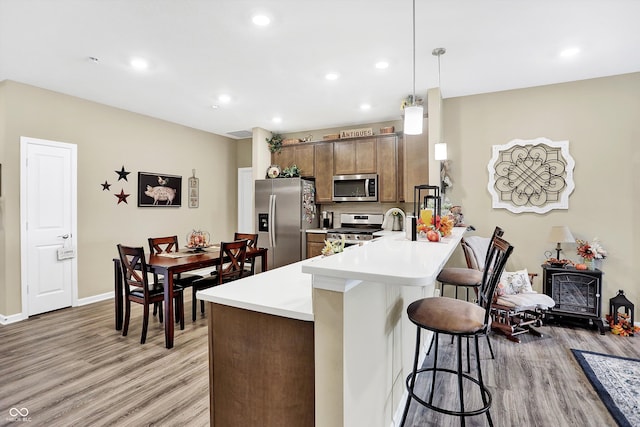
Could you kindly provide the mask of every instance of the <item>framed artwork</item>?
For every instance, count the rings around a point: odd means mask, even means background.
[[[188,204],[189,208],[199,208],[199,179],[193,176],[188,179]]]
[[[180,176],[158,173],[138,172],[138,207],[181,207],[181,202],[182,194],[181,190],[182,186],[182,177]]]
[[[531,140],[513,140],[504,145],[493,145],[492,150],[492,157],[488,164],[489,179],[488,190],[492,197],[492,207],[506,209],[514,213],[531,212],[542,214],[554,209],[568,209],[569,196],[573,191],[575,186],[573,178],[573,173],[575,162],[569,151],[569,141],[552,141],[546,138],[538,138]]]

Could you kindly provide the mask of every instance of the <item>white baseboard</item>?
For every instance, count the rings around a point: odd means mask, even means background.
[[[102,294],[96,295],[90,297],[79,299],[78,298],[76,306],[82,306],[106,300],[113,299],[114,297],[114,293],[113,291]]]
[[[111,299],[115,298],[114,297],[114,292],[112,291],[107,293],[96,295],[90,297],[79,299],[75,302],[77,303],[73,306],[82,306]],[[0,325],[6,325],[24,320],[25,320],[29,317],[20,313],[16,314],[10,315],[8,316],[0,314]]]
[[[11,315],[8,316],[0,314],[0,325],[6,325],[27,319],[27,316],[23,316],[21,312],[17,314]]]

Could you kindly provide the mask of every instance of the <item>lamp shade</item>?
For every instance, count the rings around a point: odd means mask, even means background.
[[[434,147],[435,149],[434,156],[435,160],[447,160],[447,144],[445,143],[436,143]]]
[[[423,124],[423,107],[419,105],[412,105],[404,108],[404,133],[410,135],[417,135],[422,134]]]
[[[548,242],[561,243],[571,243],[576,241],[574,237],[567,226],[552,226],[551,230],[548,237]]]

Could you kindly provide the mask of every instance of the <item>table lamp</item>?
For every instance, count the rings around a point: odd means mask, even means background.
[[[567,226],[553,226],[549,234],[548,242],[556,242],[557,244],[556,248],[557,254],[556,259],[560,260],[560,253],[562,250],[561,243],[574,243],[575,239]]]

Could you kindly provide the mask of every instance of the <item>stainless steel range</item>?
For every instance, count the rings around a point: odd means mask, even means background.
[[[382,225],[384,218],[384,214],[359,214],[340,214],[340,218],[341,228],[328,230],[327,235],[327,241],[333,241],[340,240],[344,237],[346,246],[357,244],[374,239],[373,233],[382,230]]]

